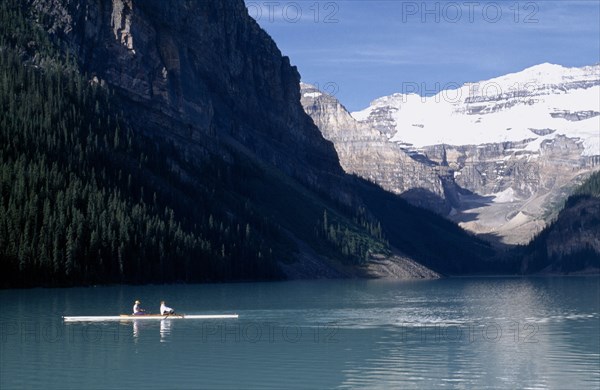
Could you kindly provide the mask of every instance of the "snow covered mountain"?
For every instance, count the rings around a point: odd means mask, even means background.
[[[303,84],[302,104],[327,139],[334,143],[344,169],[376,182],[388,190],[405,196],[408,200],[446,215],[468,229],[496,241],[513,244],[526,242],[543,227],[567,196],[571,188],[578,184],[593,171],[600,168],[600,64],[578,68],[566,68],[559,65],[542,64],[511,74],[489,80],[466,84],[457,89],[440,91],[436,96],[424,97],[414,94],[396,94],[375,100],[364,110],[352,113],[355,122],[350,121],[339,101]],[[425,194],[433,195],[437,202],[423,201],[418,199]],[[440,198],[445,201],[446,208],[440,206]],[[333,99],[342,109],[332,103]]]
[[[559,65],[543,64],[532,67],[520,72],[476,83],[470,83],[455,90],[445,90],[432,97],[424,97],[414,94],[397,94],[375,100],[366,110],[351,113],[356,120],[380,127],[384,125],[386,134],[392,134],[391,141],[418,148],[436,144],[459,145],[475,145],[513,141],[528,141],[522,146],[525,151],[538,152],[542,143],[561,135],[571,138],[579,138],[584,150],[582,154],[591,156],[600,155],[600,65],[577,68],[566,68]]]

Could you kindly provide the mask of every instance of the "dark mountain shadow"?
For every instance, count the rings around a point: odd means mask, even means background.
[[[474,193],[469,191],[469,193],[465,194],[461,194],[460,199],[460,210],[468,210],[480,207],[489,206],[494,201],[495,197],[493,196],[485,196]]]
[[[455,185],[457,192],[454,200],[442,197],[425,188],[413,188],[402,193],[400,197],[405,200],[411,205],[432,211],[456,223],[468,222],[476,220],[478,216],[478,213],[464,211],[474,208],[487,206],[493,203],[494,196],[482,196]],[[498,236],[496,237],[485,237],[486,241],[489,238],[493,242],[499,241],[502,237]]]
[[[446,199],[424,188],[417,188],[409,190],[401,194],[400,197],[412,205],[437,213],[456,224],[474,221],[478,219],[478,213],[463,211],[477,207],[484,207],[489,205],[493,202],[494,196],[481,196],[469,190],[462,188],[455,184],[455,197],[460,203]],[[467,231],[463,229],[466,234],[476,238],[486,243],[490,244],[495,251],[493,258],[498,264],[487,264],[485,268],[474,272],[493,273],[513,273],[517,271],[516,260],[512,258],[516,252],[513,250],[518,246],[505,243],[501,234],[495,233],[482,233],[478,234]]]
[[[476,273],[493,273],[497,267],[492,263],[496,258],[496,251],[492,245],[467,232],[455,223],[441,216],[430,210],[410,205],[402,196],[393,194],[384,190],[376,184],[355,177],[357,191],[370,212],[381,222],[388,240],[391,245],[417,261],[441,274],[450,275],[456,275]]]
[[[412,205],[434,211],[435,212],[443,216],[447,215],[451,212],[452,206],[449,201],[427,189],[423,188],[413,188],[404,192],[399,196]]]
[[[456,186],[460,192],[454,197],[459,200],[446,199],[424,188],[414,188],[402,193],[400,197],[412,205],[430,210],[457,223],[461,223],[474,221],[479,217],[477,213],[464,211],[475,208],[488,206],[494,201],[494,196],[482,196],[460,187]]]
[[[496,248],[500,250],[508,250],[513,248],[518,245],[512,244],[508,244],[503,241],[503,237],[497,233],[493,232],[491,233],[484,233],[474,234],[479,238],[490,243]]]

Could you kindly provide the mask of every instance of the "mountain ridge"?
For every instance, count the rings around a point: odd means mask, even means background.
[[[446,90],[430,97],[422,97],[416,94],[397,94],[376,99],[370,107],[352,114],[358,121],[368,121],[373,110],[389,109],[395,130],[390,140],[418,148],[440,144],[456,146],[504,142],[517,142],[526,140],[551,139],[553,133],[582,138],[586,155],[597,156],[600,145],[597,139],[597,120],[591,120],[600,114],[600,109],[594,99],[600,91],[600,65],[572,68],[549,64],[531,67],[519,72],[473,83],[468,83],[455,90]],[[561,123],[562,113],[589,113],[578,123]],[[545,138],[529,129],[554,129]],[[446,131],[447,127],[459,127],[465,129],[454,134]],[[516,117],[528,122],[515,126]],[[410,131],[412,126],[419,125],[419,131]],[[514,115],[506,117],[511,111],[515,111]],[[529,116],[524,118],[524,112]],[[530,146],[529,151],[535,150]]]

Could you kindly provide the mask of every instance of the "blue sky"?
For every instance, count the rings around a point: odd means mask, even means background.
[[[547,0],[537,1],[480,1],[475,0],[455,1],[352,0],[320,1],[246,0],[248,11],[274,39],[282,51],[300,71],[303,81],[317,85],[334,93],[350,111],[366,108],[371,101],[379,97],[413,89],[416,82],[422,95],[430,95],[439,88],[450,87],[470,81],[475,82],[518,71],[533,65],[547,62],[568,66],[592,65],[600,62],[600,0],[562,1]]]

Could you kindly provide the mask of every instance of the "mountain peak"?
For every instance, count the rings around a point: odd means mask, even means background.
[[[561,65],[548,63],[544,63],[535,65],[518,72],[511,73],[484,81],[478,83],[489,83],[496,82],[501,84],[510,83],[535,83],[547,85],[554,85],[559,84],[567,80],[589,80],[598,79],[600,67],[598,64],[594,65],[579,67],[566,67]]]
[[[417,148],[439,144],[462,145],[477,145],[501,142],[530,142],[527,150],[538,151],[543,142],[559,135],[580,139],[586,156],[599,155],[599,142],[597,117],[600,113],[600,105],[597,98],[600,93],[600,65],[569,68],[545,62],[518,72],[475,83],[469,83],[450,93],[443,91],[432,97],[396,94],[377,99],[367,109],[352,113],[354,118],[362,122],[387,122],[390,128],[386,133],[395,134],[393,141],[411,145]],[[460,131],[449,131],[449,129],[460,129]]]
[[[545,62],[540,64],[534,65],[525,69],[524,68],[524,72],[530,71],[532,72],[536,72],[541,74],[544,73],[559,72],[565,70],[563,69],[568,69],[568,68],[558,64],[548,63],[550,62]]]

